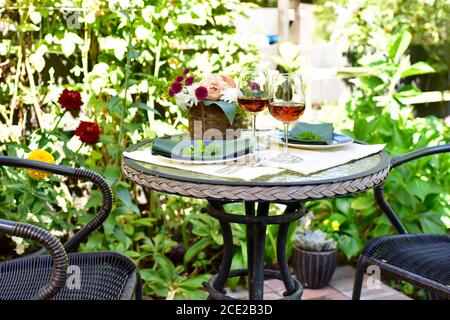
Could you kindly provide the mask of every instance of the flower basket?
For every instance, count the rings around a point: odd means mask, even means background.
[[[202,100],[198,104],[189,109],[189,131],[191,139],[200,140],[208,140],[212,139],[223,140],[231,140],[240,138],[240,129],[242,129],[244,125],[244,116],[239,112],[236,113],[231,124],[229,119],[221,107],[217,103],[211,102],[207,105]]]

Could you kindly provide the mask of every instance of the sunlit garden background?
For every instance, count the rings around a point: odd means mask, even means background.
[[[186,131],[188,123],[186,115],[168,94],[170,82],[188,66],[195,75],[220,71],[236,78],[242,67],[251,65],[302,73],[307,81],[308,106],[305,116],[309,122],[331,121],[339,131],[362,141],[387,144],[386,151],[393,156],[423,147],[450,142],[450,37],[450,0],[361,0],[309,1],[286,11],[281,10],[282,1],[195,0],[100,0],[72,1],[0,0],[0,153],[26,159],[35,149],[50,152],[58,164],[86,167],[103,175],[113,188],[116,197],[113,211],[101,230],[96,232],[80,247],[80,251],[112,250],[125,254],[137,263],[144,280],[144,295],[154,298],[206,298],[201,283],[218,270],[221,256],[222,240],[218,221],[201,212],[202,201],[148,191],[127,181],[121,171],[121,154],[125,147],[145,139]],[[24,171],[0,168],[0,218],[36,223],[64,240],[90,218],[101,205],[101,193],[94,190],[89,199],[91,185],[54,176],[42,179]],[[450,226],[450,160],[447,154],[410,163],[391,174],[385,193],[409,232],[447,233]],[[371,191],[354,196],[310,203],[310,227],[322,229],[337,241],[341,264],[353,264],[368,239],[394,232],[387,218],[377,210]],[[35,244],[0,234],[0,260],[23,255],[36,249]],[[233,269],[245,266],[245,227],[233,224],[234,244]],[[83,104],[80,111],[61,107],[58,99],[64,88],[80,91]],[[101,128],[98,140],[83,142],[75,132],[81,121],[94,122]],[[276,226],[269,226],[266,246],[266,264],[276,262]],[[390,284],[416,298],[425,298],[425,293],[401,282]],[[290,228],[288,255],[292,253],[297,223]],[[228,205],[231,212],[240,212],[241,204]],[[260,118],[261,127],[269,127],[273,124]],[[236,278],[228,284],[234,289],[240,280]]]

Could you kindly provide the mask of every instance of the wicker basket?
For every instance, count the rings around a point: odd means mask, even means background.
[[[189,131],[191,139],[204,140],[204,136],[208,140],[212,139],[221,140],[231,140],[240,138],[240,129],[242,129],[244,125],[244,117],[241,113],[237,112],[231,125],[225,114],[219,106],[215,104],[205,106],[203,102],[200,102],[199,104],[189,109]]]

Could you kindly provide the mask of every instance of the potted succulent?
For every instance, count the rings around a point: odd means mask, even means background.
[[[336,241],[321,230],[315,230],[313,233],[310,229],[303,233],[299,233],[295,235],[296,240],[294,250],[293,266],[295,275],[299,281],[308,285],[308,288],[317,289],[324,287],[328,284],[332,277],[336,268],[336,261],[337,257],[336,248]]]

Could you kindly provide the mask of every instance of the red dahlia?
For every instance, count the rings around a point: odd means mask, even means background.
[[[100,128],[98,124],[94,122],[89,122],[81,121],[79,125],[75,131],[75,135],[79,137],[82,142],[89,144],[96,144],[99,140],[100,132]]]
[[[78,111],[80,110],[83,103],[81,97],[80,92],[72,90],[66,89],[65,88],[59,97],[58,102],[61,106],[63,108],[67,110],[68,111]]]

